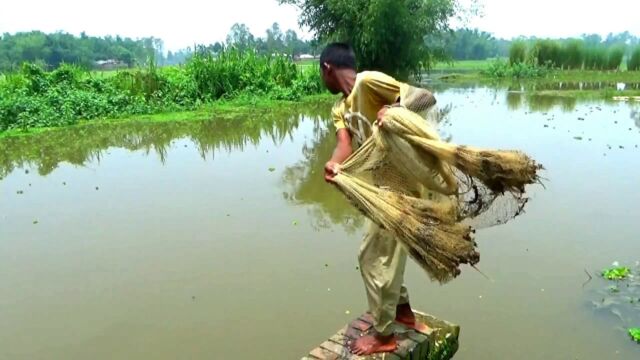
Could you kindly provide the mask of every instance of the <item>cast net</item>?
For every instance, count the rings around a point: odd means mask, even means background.
[[[358,149],[337,169],[333,182],[355,207],[370,219],[394,235],[406,248],[411,257],[435,280],[446,282],[460,274],[460,264],[475,265],[480,259],[473,236],[474,229],[503,223],[521,213],[527,201],[525,186],[539,181],[539,172],[543,167],[521,151],[505,150],[491,150],[453,144],[441,140],[434,128],[424,119],[436,103],[431,93],[423,89],[411,88],[402,98],[401,107],[389,108],[382,120],[382,126],[370,125],[366,118],[358,115],[350,117],[349,126],[356,139],[361,139]],[[370,136],[358,134],[365,127]]]

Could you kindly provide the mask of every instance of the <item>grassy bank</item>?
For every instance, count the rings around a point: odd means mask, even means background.
[[[634,83],[640,83],[640,71],[605,71],[583,70],[549,70],[542,77],[522,78],[520,79],[528,79],[543,83],[548,82],[568,81],[577,82],[611,82]],[[458,73],[454,71],[441,75],[434,74],[437,79],[450,82],[459,82],[472,80],[487,83],[487,82],[510,81],[514,79],[508,77],[498,78],[485,73],[480,69],[472,72]]]
[[[491,63],[492,63],[498,59],[487,59],[483,60],[456,60],[449,62],[437,63],[432,70],[437,71],[449,71],[453,72],[458,71],[480,71],[485,69],[489,67]]]
[[[290,111],[292,106],[297,106],[305,108],[319,106],[329,109],[336,98],[327,92],[313,95],[306,95],[297,100],[275,100],[265,97],[242,96],[228,100],[220,100],[205,104],[196,109],[188,110],[171,111],[138,115],[125,115],[118,117],[99,119],[79,120],[74,124],[62,127],[58,126],[52,127],[36,127],[24,129],[12,129],[0,132],[0,139],[26,136],[64,129],[80,127],[96,124],[128,124],[138,122],[146,122],[150,123],[159,122],[202,121],[210,120],[215,121],[227,121],[237,119],[255,118],[259,120],[261,117],[273,115],[274,113]]]
[[[66,126],[89,120],[121,118],[164,113],[191,112],[233,100],[254,99],[277,101],[296,101],[306,96],[323,92],[317,68],[302,69],[286,57],[276,56],[263,56],[251,51],[243,52],[231,49],[218,54],[213,54],[205,50],[199,51],[182,67],[157,68],[152,64],[146,68],[122,71],[106,74],[94,74],[70,65],[63,66],[49,73],[35,64],[24,64],[20,72],[4,75],[0,80],[0,132],[47,127]]]

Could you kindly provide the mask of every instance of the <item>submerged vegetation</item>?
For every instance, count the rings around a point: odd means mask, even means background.
[[[198,50],[185,66],[158,68],[151,62],[146,68],[118,72],[112,77],[99,76],[72,65],[64,65],[49,73],[36,64],[24,64],[19,72],[0,77],[0,132],[12,129],[28,129],[38,127],[51,127],[74,124],[81,120],[108,118],[173,111],[191,110],[220,99],[228,99],[240,97],[255,98],[261,97],[274,100],[297,100],[306,95],[319,93],[322,89],[317,68],[300,69],[288,57],[259,55],[250,50],[242,51],[232,48],[215,55],[206,49]]]

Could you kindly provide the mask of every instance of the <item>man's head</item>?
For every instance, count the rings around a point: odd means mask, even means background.
[[[356,71],[356,60],[354,51],[348,44],[342,43],[331,43],[323,51],[320,57],[320,68],[322,80],[329,91],[334,94],[341,93],[339,78],[348,74]]]

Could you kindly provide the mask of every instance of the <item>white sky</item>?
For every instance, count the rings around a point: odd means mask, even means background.
[[[186,0],[167,2],[140,0],[0,0],[0,33],[36,30],[51,32],[62,30],[76,35],[83,31],[93,36],[118,35],[136,38],[151,36],[162,38],[168,51],[183,48],[195,44],[208,44],[225,39],[229,29],[235,22],[246,23],[255,35],[263,36],[267,28],[274,22],[279,22],[283,31],[290,28],[300,32],[297,23],[297,10],[288,6],[279,6],[276,0],[206,0],[202,1]],[[627,30],[636,35],[640,35],[640,0],[479,0],[483,7],[483,18],[473,18],[468,25],[492,33],[498,37],[511,38],[520,35],[546,37],[566,37],[589,33],[609,34]]]

